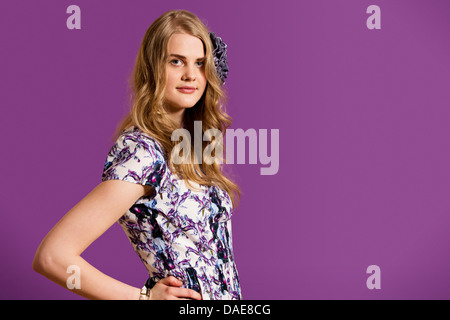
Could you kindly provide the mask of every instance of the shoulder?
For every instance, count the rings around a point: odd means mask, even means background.
[[[158,155],[159,158],[163,153],[163,149],[159,142],[154,138],[148,134],[142,131],[136,127],[132,126],[124,130],[119,134],[116,144],[119,147],[132,149],[133,147],[135,150],[140,150],[154,154]]]
[[[166,171],[166,161],[160,145],[155,139],[135,127],[131,127],[122,131],[119,135],[115,143],[108,153],[105,163],[103,173],[102,180],[123,180],[152,186],[156,189],[158,189]]]

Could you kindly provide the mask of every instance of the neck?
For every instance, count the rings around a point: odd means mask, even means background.
[[[184,115],[185,109],[184,109],[173,111],[167,108],[166,109],[167,113],[171,120],[175,123],[177,127],[182,128],[183,124]]]

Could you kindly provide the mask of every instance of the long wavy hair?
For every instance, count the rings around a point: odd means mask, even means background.
[[[238,204],[241,192],[238,185],[224,175],[223,168],[225,161],[222,155],[213,154],[215,158],[220,157],[222,164],[215,162],[209,164],[204,161],[199,164],[194,162],[195,152],[191,152],[191,159],[190,163],[175,164],[171,156],[172,150],[179,142],[171,140],[172,132],[179,128],[169,117],[164,108],[164,95],[166,83],[166,62],[168,58],[168,40],[175,33],[187,33],[200,39],[203,43],[205,55],[204,67],[207,83],[205,91],[199,101],[192,107],[185,110],[182,126],[194,137],[194,121],[202,121],[202,134],[209,129],[218,129],[225,138],[226,129],[231,125],[232,119],[224,110],[225,93],[221,85],[221,81],[217,74],[212,53],[213,45],[207,28],[197,16],[187,10],[173,10],[167,12],[155,20],[146,31],[137,55],[134,68],[130,78],[131,100],[131,109],[116,129],[116,140],[121,132],[131,126],[135,126],[155,139],[162,145],[171,170],[181,178],[186,180],[187,184],[192,188],[189,181],[193,181],[201,185],[212,186],[218,186],[229,194],[234,208]],[[202,154],[210,142],[217,146],[217,141],[213,140],[212,142],[202,141]],[[191,150],[194,150],[194,139],[191,138]],[[222,151],[226,147],[222,145]]]

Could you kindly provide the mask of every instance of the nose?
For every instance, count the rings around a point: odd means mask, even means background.
[[[194,81],[196,78],[196,72],[195,67],[190,65],[186,65],[183,76],[182,80],[187,81]]]

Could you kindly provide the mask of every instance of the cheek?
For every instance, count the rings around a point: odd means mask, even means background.
[[[202,92],[204,91],[206,87],[207,81],[206,77],[204,73],[202,73],[199,80],[200,80],[199,83],[199,87],[201,84]]]
[[[168,87],[173,85],[175,82],[175,77],[173,73],[174,72],[168,72],[166,77],[167,81],[167,83],[166,81]]]

